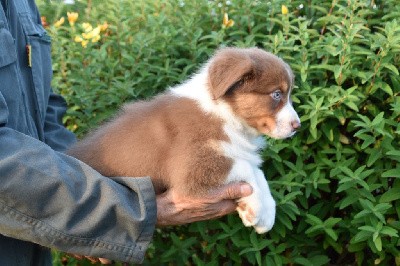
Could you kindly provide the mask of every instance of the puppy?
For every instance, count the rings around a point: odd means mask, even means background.
[[[263,161],[257,152],[264,146],[263,134],[278,139],[292,137],[300,126],[300,120],[291,103],[290,96],[293,86],[294,77],[290,68],[284,61],[270,53],[257,48],[242,49],[236,48],[222,48],[204,66],[200,72],[184,83],[172,88],[148,101],[141,101],[125,105],[119,115],[79,142],[68,151],[69,154],[90,165],[105,176],[151,176],[156,193],[172,188],[185,195],[201,195],[211,189],[233,181],[247,181],[253,188],[253,194],[239,200],[241,206],[237,210],[245,226],[253,226],[258,233],[264,233],[272,228],[275,218],[275,203],[264,175],[259,167]]]

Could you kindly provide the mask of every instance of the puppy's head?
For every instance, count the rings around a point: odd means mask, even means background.
[[[214,100],[222,100],[228,103],[231,107],[235,114],[260,133],[265,134],[273,138],[281,139],[293,136],[300,125],[300,120],[291,103],[290,96],[293,86],[294,76],[291,69],[283,60],[272,54],[257,48],[239,49],[241,48],[225,48],[218,51],[211,60],[208,70],[209,82],[209,90]]]

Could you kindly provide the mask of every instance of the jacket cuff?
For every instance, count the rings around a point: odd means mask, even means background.
[[[157,219],[157,211],[156,198],[153,186],[150,177],[113,177],[112,179],[116,182],[136,192],[139,196],[144,204],[142,206],[143,210],[141,211],[146,214],[142,222],[143,222],[142,230],[137,239],[135,248],[133,250],[132,254],[130,254],[128,262],[142,262],[144,259],[146,251],[151,241],[152,241],[156,223]]]

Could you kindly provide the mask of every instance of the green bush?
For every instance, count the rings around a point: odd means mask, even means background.
[[[400,76],[400,7],[397,0],[299,1],[248,1],[242,0],[220,1],[171,1],[163,0],[141,1],[87,1],[69,6],[39,1],[41,11],[50,25],[48,29],[53,38],[54,66],[54,87],[67,98],[69,109],[64,123],[80,136],[114,113],[123,102],[149,97],[186,79],[220,46],[259,46],[284,58],[292,67],[296,75],[296,86],[293,97],[295,108],[301,116],[302,129],[293,139],[281,141],[269,140],[269,145],[263,154],[265,161],[263,167],[278,205],[276,224],[271,232],[259,236],[251,229],[244,227],[236,214],[218,220],[198,223],[186,226],[157,230],[144,264],[233,265],[253,264],[264,265],[400,265],[399,235],[400,223]],[[100,33],[101,39],[96,43],[89,42],[85,48],[74,38],[85,30],[81,22],[90,22],[93,26],[108,22],[108,29]],[[58,29],[53,23],[69,11],[79,12],[79,19],[73,27],[66,22]],[[223,23],[224,12],[233,21]],[[286,5],[288,14],[281,5]]]

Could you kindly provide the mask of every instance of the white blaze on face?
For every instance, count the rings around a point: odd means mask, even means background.
[[[276,118],[275,119],[276,123],[276,127],[271,131],[269,135],[274,138],[278,139],[282,139],[287,138],[293,136],[296,132],[294,128],[293,127],[293,123],[299,123],[300,125],[300,120],[290,101],[288,100],[284,107],[276,114]]]

